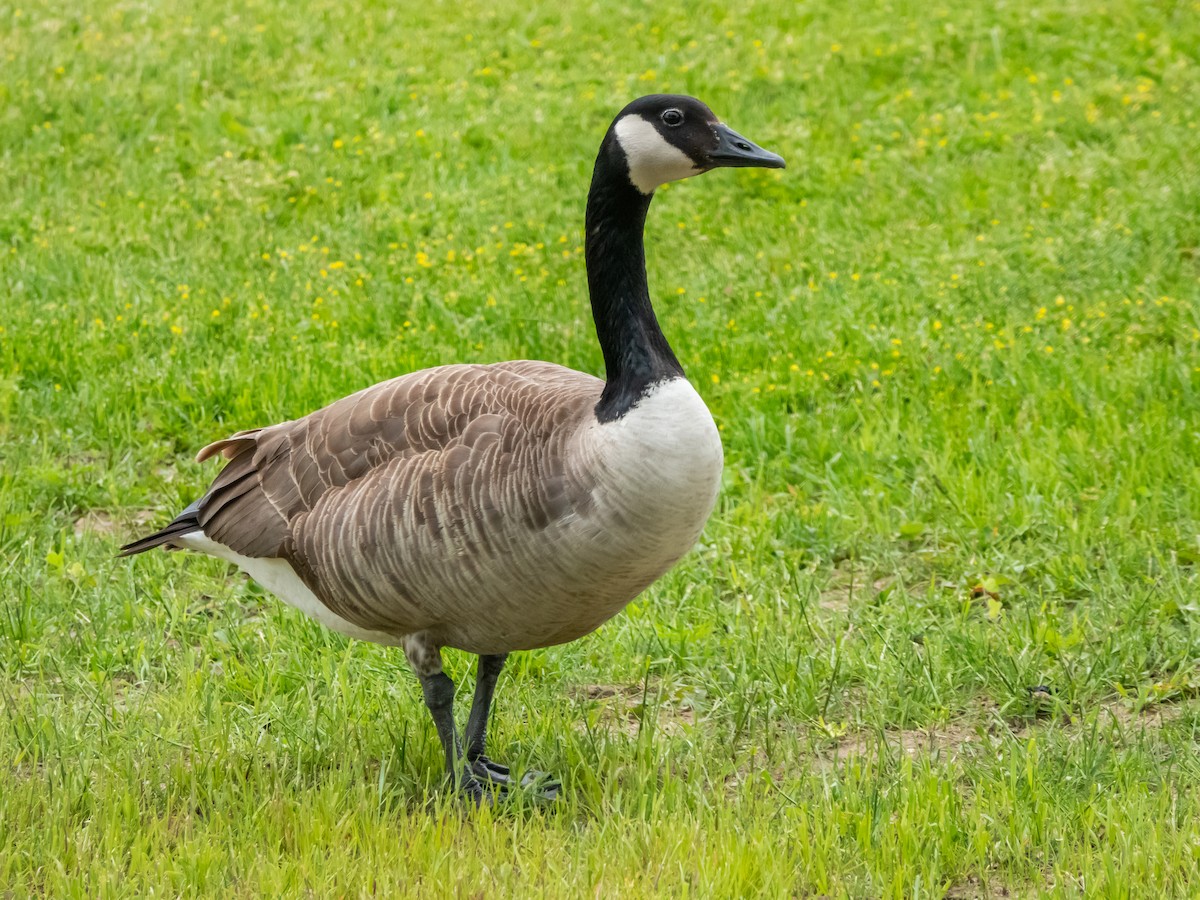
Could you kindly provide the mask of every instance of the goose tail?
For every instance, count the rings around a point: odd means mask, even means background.
[[[202,529],[199,519],[199,500],[189,506],[164,528],[152,534],[128,543],[120,548],[118,558],[139,554],[159,546],[170,545],[179,536]]]

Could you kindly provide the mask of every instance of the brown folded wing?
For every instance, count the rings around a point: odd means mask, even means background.
[[[591,487],[571,477],[565,465],[566,442],[590,413],[604,384],[599,379],[552,364],[522,361],[487,366],[455,365],[421,371],[373,386],[298,420],[239,434],[202,449],[199,460],[220,453],[231,459],[199,503],[196,517],[207,536],[248,557],[285,557],[328,608],[365,628],[408,631],[436,621],[447,594],[470,589],[473,570],[526,545],[527,536],[566,514],[587,510]]]

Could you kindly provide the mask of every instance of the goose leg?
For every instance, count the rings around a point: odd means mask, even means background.
[[[487,757],[485,751],[487,731],[496,683],[507,658],[507,654],[479,655],[475,692],[465,732],[466,758],[470,770],[479,778],[506,786],[511,783],[509,768],[494,762]]]
[[[429,710],[445,755],[445,763],[449,778],[456,788],[476,804],[485,802],[489,791],[469,766],[462,765],[463,753],[454,721],[453,706],[455,691],[454,683],[442,670],[440,648],[419,636],[412,636],[404,642],[405,653],[420,682],[426,706]]]
[[[509,767],[494,762],[487,757],[485,750],[488,720],[490,715],[496,683],[507,658],[507,654],[480,655],[478,665],[475,691],[465,733],[467,769],[478,779],[508,788],[514,786]],[[542,799],[551,800],[556,799],[561,787],[559,782],[543,772],[526,772],[520,783],[522,788],[535,787],[537,793]]]
[[[490,764],[485,755],[486,732],[496,683],[507,658],[507,654],[479,655],[475,692],[465,732],[466,758],[471,763],[482,760],[486,764]]]

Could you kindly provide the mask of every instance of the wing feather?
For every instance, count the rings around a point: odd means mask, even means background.
[[[483,366],[457,365],[425,370],[378,384],[297,420],[237,434],[203,448],[199,459],[221,454],[230,460],[198,503],[197,518],[205,533],[242,555],[285,557],[319,598],[333,611],[366,629],[410,631],[436,619],[438,602],[428,585],[453,584],[512,547],[512,531],[541,529],[556,518],[586,509],[591,501],[587,488],[571,481],[562,465],[567,440],[591,412],[604,384],[597,378],[547,363],[525,361]],[[433,571],[456,563],[455,571]]]

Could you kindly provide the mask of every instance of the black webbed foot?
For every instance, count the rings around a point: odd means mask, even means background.
[[[471,765],[466,765],[453,787],[462,801],[476,808],[484,806],[495,806],[506,799],[508,795],[508,789],[506,785],[479,777],[473,771]]]
[[[510,768],[501,764],[494,762],[484,755],[480,755],[470,762],[468,770],[476,779],[503,789],[506,794],[519,791],[539,801],[548,802],[556,800],[561,791],[561,782],[548,773],[532,770],[524,773],[519,782],[514,780]]]

